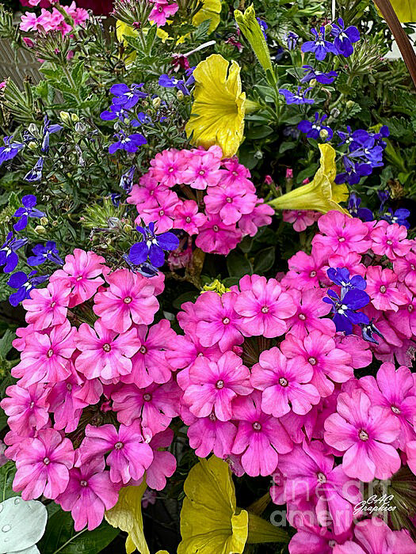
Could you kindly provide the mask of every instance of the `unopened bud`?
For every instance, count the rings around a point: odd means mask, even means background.
[[[320,137],[322,140],[326,140],[328,138],[329,134],[327,130],[325,129],[321,129],[319,133]]]
[[[41,225],[37,225],[34,230],[35,233],[41,235],[45,235],[46,233],[46,228]]]
[[[129,224],[125,224],[123,227],[123,231],[127,233],[130,233],[132,231],[133,227]]]
[[[157,97],[153,99],[153,105],[155,108],[159,108],[161,104],[161,98],[159,97]]]
[[[33,141],[29,142],[28,145],[29,149],[34,150],[37,148],[37,143]]]
[[[41,217],[40,221],[42,226],[47,226],[49,222],[47,217]]]
[[[177,96],[176,94],[178,100],[182,100],[184,97],[184,95],[182,91],[180,90],[178,90],[177,92]]]
[[[60,117],[63,122],[65,123],[69,123],[70,119],[70,115],[69,113],[65,111],[61,111],[60,113]]]
[[[73,113],[71,115],[71,121],[75,123],[79,121],[79,116],[77,114]]]

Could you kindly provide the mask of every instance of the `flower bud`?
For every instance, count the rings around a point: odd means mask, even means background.
[[[63,122],[65,123],[69,123],[70,121],[70,115],[69,113],[65,111],[61,111],[60,113],[60,117]]]
[[[327,130],[325,129],[321,129],[319,133],[320,137],[322,140],[326,140],[327,139],[329,134]]]
[[[180,90],[178,90],[177,92],[177,96],[176,94],[178,100],[182,100],[184,97],[184,95],[182,91]]]
[[[317,85],[317,80],[315,79],[311,79],[309,83],[309,86],[313,88]]]
[[[40,235],[44,235],[46,234],[46,230],[44,226],[42,225],[37,225],[34,230],[35,233]]]
[[[77,114],[73,113],[71,115],[71,121],[75,123],[79,121],[79,116]]]
[[[157,98],[154,98],[152,103],[155,108],[159,108],[161,104],[161,98],[159,97],[155,97]]]
[[[35,150],[37,147],[37,143],[33,141],[32,141],[28,143],[28,146],[30,150]]]
[[[47,217],[41,217],[40,221],[42,226],[47,226],[49,222]]]
[[[123,231],[127,233],[130,233],[132,231],[133,227],[129,224],[125,224],[123,227]]]

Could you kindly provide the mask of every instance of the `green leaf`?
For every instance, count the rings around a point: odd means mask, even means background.
[[[314,176],[318,168],[318,164],[314,163],[303,170],[297,174],[296,179],[296,183],[299,184],[303,182],[306,178],[310,178]]]
[[[5,358],[12,348],[12,341],[16,338],[15,333],[8,329],[0,340],[0,356],[1,358]]]
[[[72,517],[70,513],[59,510],[49,518],[45,534],[38,546],[41,554],[97,554],[110,544],[118,534],[119,530],[115,529],[104,522],[95,530],[89,531],[85,529],[79,532],[75,532]]]
[[[279,149],[279,153],[281,154],[289,150],[296,148],[296,143],[292,142],[282,142]]]
[[[228,270],[230,277],[235,277],[240,278],[247,274],[253,274],[253,269],[249,260],[240,252],[236,251],[232,251],[228,257],[226,261]]]
[[[177,309],[181,309],[182,304],[186,302],[190,301],[194,302],[198,296],[198,292],[196,291],[189,291],[182,294],[176,298],[173,302],[173,307]]]
[[[271,127],[267,126],[263,126],[261,127],[253,127],[247,131],[246,136],[247,139],[253,139],[255,140],[264,138],[268,136],[274,132],[274,131]]]
[[[0,469],[0,501],[3,501],[7,499],[12,497],[19,496],[19,493],[13,491],[12,487],[14,476],[16,472],[16,467],[14,462],[10,461],[3,465]]]
[[[272,268],[275,261],[275,246],[271,246],[258,252],[255,258],[254,263],[254,273],[258,274],[262,274]]]

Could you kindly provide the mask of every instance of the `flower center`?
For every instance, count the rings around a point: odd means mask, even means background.
[[[414,264],[411,264],[410,267],[412,271],[415,271],[416,267]]]
[[[68,391],[72,391],[72,384],[68,383],[66,386],[66,387]]]
[[[46,456],[43,460],[43,462],[45,465],[49,465],[50,463],[50,459],[47,457]]]
[[[80,275],[76,278],[76,281],[79,281],[83,279],[83,277],[84,276]]]
[[[51,304],[51,308],[54,308],[56,304],[56,303],[54,300]]]
[[[280,385],[283,387],[287,387],[288,385],[289,384],[287,379],[283,377],[282,376],[279,380]]]
[[[222,389],[224,386],[224,381],[222,380],[218,380],[215,386],[216,386],[217,389]]]
[[[331,540],[328,542],[328,546],[333,549],[333,547],[334,549],[336,545],[337,547],[337,544],[335,540]]]
[[[309,363],[314,366],[315,365],[317,364],[317,361],[315,357],[310,357],[308,360]]]
[[[53,356],[54,352],[52,349],[49,349],[47,353],[47,357],[50,358]]]
[[[220,231],[219,230],[219,227],[216,225],[213,226],[213,231],[216,232]]]
[[[174,170],[173,166],[172,168],[171,166],[168,170],[169,173],[172,173]]]
[[[237,171],[233,171],[232,174],[234,176],[238,176],[238,175]]]
[[[132,298],[130,296],[126,296],[128,297],[125,297],[123,301],[124,301],[125,304],[130,304],[132,302]]]
[[[258,422],[254,422],[252,425],[253,429],[258,432],[259,431],[262,429],[262,425]]]
[[[327,479],[324,473],[320,472],[317,475],[318,482],[322,484],[326,483],[327,481]]]
[[[414,306],[411,304],[410,304],[407,309],[408,309],[408,312],[413,312],[414,310]]]
[[[388,245],[392,245],[393,244],[391,240],[388,240],[386,241]]]
[[[81,482],[80,480],[80,484],[82,487],[86,487],[88,486],[88,482],[84,480],[82,480]]]
[[[317,273],[315,270],[312,270],[310,273],[310,277],[312,278],[316,277]]]
[[[152,397],[152,395],[148,393],[147,393],[143,395],[143,399],[146,403],[147,402],[151,401]]]
[[[114,446],[114,447],[116,450],[120,450],[122,449],[124,445],[123,442],[117,442]]]
[[[380,292],[384,294],[385,293],[387,289],[385,285],[381,285],[379,291],[380,289]]]
[[[338,241],[342,243],[343,242],[346,240],[344,237],[340,237],[339,236]]]
[[[35,402],[33,401],[31,402],[29,407],[31,408],[29,409],[33,409],[35,405]]]
[[[392,406],[391,409],[393,413],[397,414],[401,414],[401,410],[395,406]]]
[[[306,316],[302,313],[300,314],[299,314],[298,318],[303,321],[307,320],[306,319]]]
[[[359,432],[359,436],[360,440],[365,441],[369,440],[369,436],[367,432],[363,429],[362,428]]]
[[[102,348],[104,348],[102,349],[106,352],[110,352],[111,351],[111,347],[110,344],[106,343],[105,343]]]
[[[205,174],[205,170],[200,170],[199,173],[199,175],[204,176]]]
[[[160,210],[159,213],[160,216],[163,216],[164,214],[164,210]]]
[[[224,317],[222,321],[224,325],[228,325],[230,323],[230,319],[228,317]]]
[[[142,354],[146,354],[147,352],[147,350],[146,345],[145,347],[144,345],[140,347],[139,352]]]
[[[232,203],[232,201],[233,201],[231,197],[227,197],[226,200],[228,203]]]
[[[263,306],[261,310],[261,312],[265,314],[269,312],[269,307],[267,306]]]
[[[210,421],[214,422],[218,420],[217,419],[215,415],[216,414],[211,413],[209,416]]]
[[[189,223],[191,222],[191,219],[188,215],[185,220],[188,224]]]

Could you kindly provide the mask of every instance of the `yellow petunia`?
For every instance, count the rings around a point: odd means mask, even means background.
[[[220,55],[213,54],[196,66],[193,74],[196,82],[191,117],[186,126],[186,131],[194,145],[208,148],[213,145],[219,145],[222,149],[224,157],[231,157],[236,153],[243,139],[246,102],[246,95],[242,90],[240,74],[240,66],[233,60],[231,64]]]
[[[221,0],[202,0],[202,4],[203,4],[201,8],[192,19],[193,26],[198,26],[206,20],[210,20],[210,24],[209,28],[208,33],[212,33],[216,29],[220,22],[220,15],[222,7]]]
[[[340,206],[340,202],[348,200],[348,187],[344,184],[337,185],[334,181],[336,176],[335,150],[328,144],[319,145],[321,155],[320,162],[320,166],[317,171],[312,182],[297,188],[282,196],[273,200],[269,203],[273,208],[281,210],[311,210],[326,213],[332,210],[336,210],[347,215],[350,215],[348,211]]]
[[[405,22],[416,22],[416,5],[414,0],[389,0],[400,22],[404,23]],[[381,13],[378,7],[377,8],[380,14]]]

